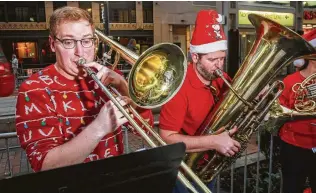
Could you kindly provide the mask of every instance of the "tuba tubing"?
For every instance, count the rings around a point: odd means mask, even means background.
[[[219,128],[230,128],[235,124],[239,130],[231,137],[240,143],[241,147],[240,151],[231,157],[227,157],[220,154],[213,150],[209,150],[204,152],[196,152],[187,154],[186,159],[187,165],[205,182],[209,182],[213,179],[223,170],[231,165],[241,154],[246,148],[250,137],[257,129],[264,119],[265,115],[269,112],[269,108],[273,107],[274,102],[279,96],[281,92],[269,91],[274,98],[269,97],[264,101],[258,101],[256,99],[261,91],[275,80],[281,69],[289,65],[294,60],[299,58],[316,59],[316,50],[309,43],[296,33],[289,29],[271,20],[255,14],[249,14],[248,18],[255,28],[256,32],[256,39],[251,49],[240,67],[233,80],[231,85],[226,85],[230,88],[219,103],[212,110],[207,116],[197,131],[195,135],[215,135],[223,131]],[[274,87],[284,87],[282,82],[276,82]],[[208,154],[208,160],[204,159],[204,154]],[[200,160],[205,162],[198,164]],[[220,76],[222,73],[216,73]]]

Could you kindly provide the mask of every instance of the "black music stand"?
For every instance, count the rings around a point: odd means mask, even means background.
[[[185,155],[185,145],[181,143],[170,145],[132,153],[87,163],[69,166],[41,172],[23,175],[7,179],[0,180],[0,191],[4,193],[92,193],[166,193],[171,193],[174,187],[180,163]]]

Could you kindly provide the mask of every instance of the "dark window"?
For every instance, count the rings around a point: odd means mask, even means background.
[[[0,5],[0,21],[3,22],[5,21],[5,10],[4,5]]]
[[[143,10],[143,22],[146,23],[153,23],[153,11],[151,10]]]
[[[67,1],[53,1],[53,10],[55,10],[62,7],[67,6]]]
[[[146,23],[153,23],[153,2],[149,2],[146,1],[142,2],[143,8],[143,22]]]
[[[113,16],[112,21],[114,23],[128,23],[129,19],[128,14],[128,10],[121,10],[115,9],[117,10],[113,10],[112,14],[113,12]]]
[[[28,14],[29,16],[28,11],[28,7],[16,7],[15,9],[16,21],[23,21],[27,22],[28,20]]]
[[[132,23],[136,23],[136,10],[130,10],[130,18],[129,22]]]
[[[136,21],[136,6],[135,2],[109,2],[109,9],[110,23],[135,23]]]
[[[39,22],[45,22],[46,20],[45,10],[45,6],[44,2],[38,2],[38,12]]]
[[[45,10],[45,6],[44,2],[28,2],[24,1],[26,2],[7,2],[6,5],[7,16],[8,22],[44,22],[46,21]]]
[[[79,1],[79,8],[83,9],[89,12],[89,13],[92,18],[92,3],[90,2],[85,2]]]

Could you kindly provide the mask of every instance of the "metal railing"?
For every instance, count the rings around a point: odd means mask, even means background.
[[[262,192],[260,185],[260,167],[260,162],[267,161],[265,156],[261,154],[260,143],[260,129],[257,133],[258,147],[258,152],[251,154],[247,154],[247,152],[233,164],[231,166],[229,171],[225,171],[221,173],[219,177],[217,177],[216,189],[216,193],[223,192],[227,193],[227,191],[232,193],[238,191],[234,191],[234,187],[236,184],[234,177],[236,174],[237,170],[243,170],[243,187],[241,192],[246,193],[248,184],[250,179],[247,173],[248,167],[246,166],[252,165],[256,165],[256,178],[255,187],[253,191],[247,191],[250,193],[256,192],[257,193]],[[1,161],[0,163],[5,165],[3,174],[0,173],[0,179],[3,178],[10,177],[27,173],[32,172],[32,171],[26,158],[25,153],[20,147],[18,143],[15,144],[9,141],[15,139],[17,142],[17,137],[16,132],[10,132],[8,133],[0,133],[0,144],[4,139],[4,147],[0,148]],[[149,148],[143,140],[139,137],[130,137],[133,135],[125,126],[123,129],[125,153],[137,151],[140,149]],[[268,189],[266,193],[277,192],[271,188],[273,184],[271,177],[272,177],[272,165],[273,161],[272,157],[273,151],[273,137],[271,134],[270,151],[269,165],[268,182]],[[22,171],[13,171],[13,166],[12,161],[16,161],[11,154],[12,152],[19,153],[24,156],[25,159],[20,161],[20,164],[26,164],[27,168]],[[222,183],[223,173],[229,173],[230,177],[230,181],[226,182],[226,184],[229,184],[229,190],[224,188]],[[278,183],[279,186],[282,187],[282,179],[273,183]],[[155,125],[157,127],[159,123],[156,120]],[[282,192],[281,187],[278,192]]]
[[[250,154],[246,151],[241,158],[237,159],[237,161],[231,165],[230,170],[223,171],[217,179],[216,188],[217,192],[237,192],[262,193],[262,181],[266,182],[267,188],[267,193],[282,192],[282,178],[280,170],[278,172],[280,176],[277,180],[273,179],[273,163],[274,143],[274,139],[273,135],[270,135],[269,150],[269,155],[267,156],[262,154],[262,150],[260,146],[261,142],[261,137],[262,127],[256,134],[257,145],[258,144],[256,153]],[[17,141],[17,137],[15,132],[10,132],[8,133],[0,133],[0,143],[3,147],[0,146],[0,164],[4,164],[5,166],[0,165],[0,169],[4,168],[3,173],[0,172],[0,179],[4,177],[10,177],[33,171],[31,170],[24,151],[20,147]],[[125,153],[136,151],[140,149],[149,148],[143,140],[139,137],[132,135],[128,128],[123,127]],[[20,158],[25,159],[20,161],[20,165],[24,161],[26,165],[26,169],[18,171],[14,169],[13,161],[18,162],[9,156],[13,152],[20,153]],[[243,177],[242,183],[243,182],[241,191],[235,190],[236,186],[235,177],[238,173],[242,173]],[[268,168],[267,177],[263,180],[261,179],[262,173],[261,162],[268,162]],[[14,121],[14,115],[10,115],[6,117],[0,117],[0,122],[5,119],[4,123],[10,127]],[[252,176],[248,175],[249,171],[249,167],[256,165],[255,172],[252,172]],[[250,191],[246,191],[252,181],[255,181],[254,186],[254,190]],[[130,70],[121,70],[124,74],[126,78]],[[23,81],[29,76],[22,76],[17,79]],[[272,186],[278,184],[279,189],[277,192]],[[155,121],[156,130],[160,122]],[[12,143],[12,140],[16,140],[16,143]],[[226,179],[225,183],[222,182]]]

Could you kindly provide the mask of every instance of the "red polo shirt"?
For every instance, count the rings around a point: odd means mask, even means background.
[[[288,122],[282,127],[279,134],[282,140],[290,144],[303,148],[312,149],[310,148],[316,147],[316,119],[310,119],[306,120],[300,120]],[[305,80],[305,76],[304,78],[299,71],[287,76],[284,80],[285,88],[281,95],[279,99],[280,100],[280,104],[285,106],[291,109],[294,109],[295,94],[292,90],[293,84],[300,83]]]
[[[183,84],[179,91],[169,102],[162,106],[160,114],[160,129],[175,131],[179,132],[183,132],[189,135],[194,135],[197,130],[213,107],[215,103],[214,97],[211,92],[209,88],[201,82],[193,68],[193,64],[189,64],[187,73]],[[212,85],[217,88],[220,92],[218,97],[221,97],[221,94],[226,87],[227,86],[223,87],[224,83],[222,79],[218,78],[212,81]],[[229,81],[230,79],[226,73],[224,73],[225,76]]]

